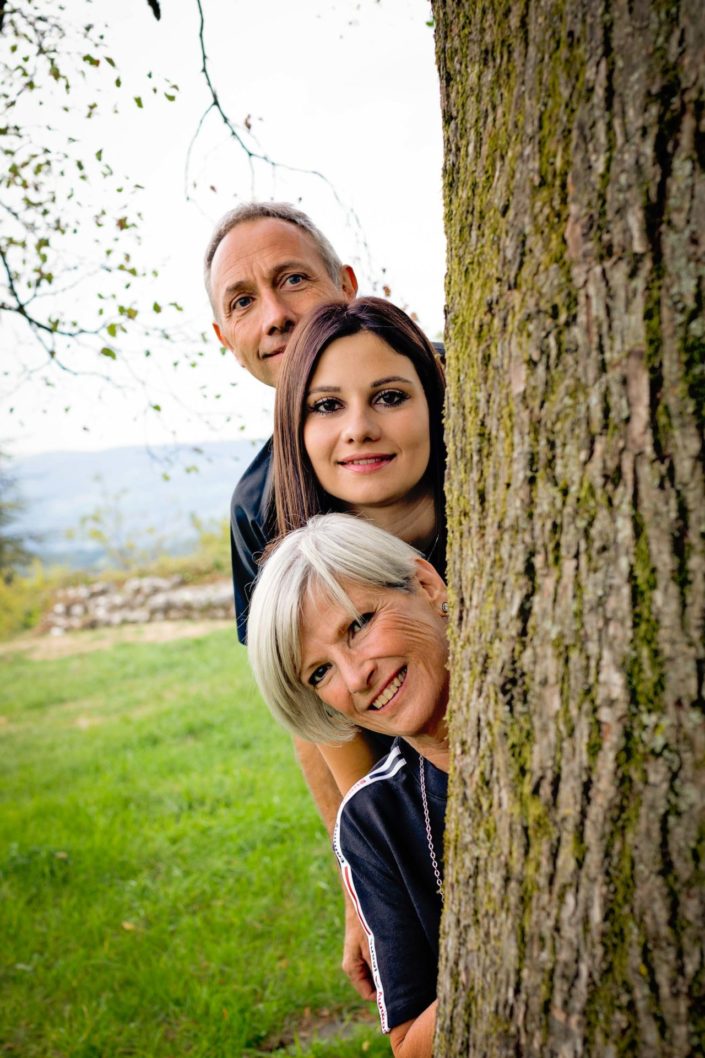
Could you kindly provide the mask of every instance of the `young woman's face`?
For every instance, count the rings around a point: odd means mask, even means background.
[[[324,490],[354,511],[397,503],[412,494],[421,483],[428,466],[430,454],[429,411],[425,394],[413,363],[373,333],[364,331],[333,341],[322,355],[311,378],[305,400],[303,440],[315,476]]]

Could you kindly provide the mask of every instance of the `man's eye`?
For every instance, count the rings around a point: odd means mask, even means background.
[[[337,398],[327,397],[313,402],[308,408],[309,412],[321,414],[329,414],[336,411],[341,407],[341,403]]]
[[[377,394],[374,399],[376,404],[377,403],[387,407],[397,407],[405,402],[409,399],[409,395],[403,391],[392,389],[384,390]]]
[[[237,311],[242,310],[248,307],[252,300],[250,296],[243,295],[235,299],[231,304],[231,311]]]
[[[371,611],[358,616],[349,626],[349,631],[352,636],[354,636],[368,625],[372,619],[374,615]]]
[[[322,664],[315,669],[310,675],[307,682],[314,688],[319,685],[322,680],[325,676],[329,668],[328,664]]]
[[[304,282],[306,277],[302,274],[296,273],[290,275],[286,277],[284,281],[286,285],[291,286],[297,286]]]

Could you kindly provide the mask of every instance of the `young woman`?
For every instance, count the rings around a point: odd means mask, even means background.
[[[381,1021],[397,1058],[431,1058],[435,1019],[439,924],[442,905],[443,837],[449,755],[446,720],[449,682],[445,584],[435,569],[407,544],[359,518],[334,514],[315,518],[283,539],[264,565],[252,599],[248,643],[250,662],[263,696],[277,719],[298,737],[320,742],[343,740],[358,728],[397,737],[388,756],[350,790],[340,808],[334,842],[344,879],[367,935]]]
[[[444,576],[446,538],[443,489],[445,465],[443,433],[444,376],[437,354],[421,330],[402,310],[381,299],[367,297],[345,304],[336,303],[320,307],[300,323],[290,342],[276,397],[274,440],[274,492],[278,533],[283,534],[303,525],[315,514],[340,511],[359,515],[418,548]]]

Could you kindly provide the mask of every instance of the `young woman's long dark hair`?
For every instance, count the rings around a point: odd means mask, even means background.
[[[311,378],[323,353],[334,340],[368,331],[379,337],[398,353],[408,358],[415,367],[428,404],[430,439],[430,456],[426,475],[435,510],[437,538],[429,558],[444,576],[446,532],[444,488],[445,460],[446,455],[443,432],[443,413],[445,393],[445,378],[437,355],[428,339],[410,317],[399,308],[379,298],[365,297],[347,303],[334,303],[321,306],[300,322],[290,340],[277,389],[275,408],[274,446],[274,492],[278,535],[283,535],[304,525],[314,515],[347,508],[324,490],[316,478],[304,445],[303,430],[306,414],[306,398]]]

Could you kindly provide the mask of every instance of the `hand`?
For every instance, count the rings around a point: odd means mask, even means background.
[[[376,1000],[376,989],[374,985],[370,965],[370,959],[368,941],[362,926],[348,898],[345,900],[345,929],[342,968],[353,986],[364,1000]]]

